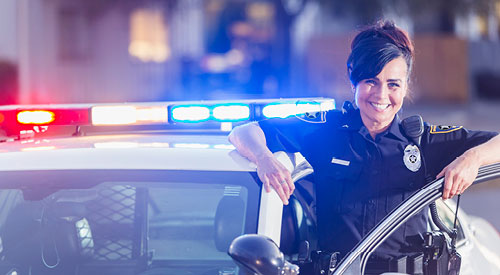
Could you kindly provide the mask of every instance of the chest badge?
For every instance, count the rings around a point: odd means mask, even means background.
[[[413,172],[417,172],[420,169],[421,165],[421,158],[419,148],[415,145],[410,145],[412,144],[405,146],[403,160],[405,165],[409,170]]]

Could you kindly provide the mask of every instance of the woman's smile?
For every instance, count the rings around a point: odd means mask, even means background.
[[[381,111],[385,111],[390,104],[379,103],[371,102],[369,103],[377,110]]]

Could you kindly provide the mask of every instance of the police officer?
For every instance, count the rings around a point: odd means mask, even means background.
[[[425,125],[420,146],[414,143],[402,127],[398,113],[407,94],[414,53],[413,46],[407,34],[390,22],[380,22],[360,32],[353,41],[347,67],[355,98],[355,107],[346,107],[344,111],[331,111],[325,114],[325,120],[312,122],[302,117],[293,117],[285,119],[271,119],[249,124],[235,128],[228,138],[239,152],[257,164],[257,172],[267,191],[272,187],[276,190],[284,204],[288,204],[288,198],[295,189],[290,174],[271,154],[276,151],[300,152],[314,168],[315,186],[316,190],[319,245],[322,250],[333,252],[337,251],[344,255],[372,228],[397,205],[413,192],[424,185],[427,178],[445,177],[443,198],[447,199],[463,192],[477,176],[479,166],[500,161],[500,138],[494,133],[467,130],[461,127]],[[394,233],[379,247],[375,254],[385,259],[401,256],[407,248],[406,236],[426,232],[427,211],[422,211]]]

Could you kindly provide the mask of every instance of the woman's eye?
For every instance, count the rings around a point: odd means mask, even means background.
[[[391,88],[397,88],[401,86],[397,83],[390,82],[392,83],[388,83],[388,86]]]
[[[376,84],[375,80],[367,79],[369,80],[365,80],[365,83],[371,85],[375,85]]]

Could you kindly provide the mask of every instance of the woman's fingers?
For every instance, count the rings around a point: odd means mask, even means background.
[[[286,184],[288,185],[289,191],[289,196],[291,196],[291,195],[294,191],[295,190],[295,186],[290,173],[287,171],[285,178]]]
[[[269,179],[265,176],[260,176],[259,174],[259,177],[261,180],[264,186],[265,190],[265,191],[269,193],[271,190]]]
[[[450,194],[453,183],[452,178],[448,173],[445,173],[444,176],[444,185],[442,197],[444,199],[448,199]]]
[[[447,199],[451,198],[456,195],[461,194],[469,187],[477,176],[479,165],[473,162],[464,157],[459,157],[443,169],[437,176],[437,178],[444,176],[444,185],[442,198]]]
[[[463,180],[462,179],[460,176],[461,175],[454,175],[456,176],[452,177],[452,181],[449,194],[448,195],[448,199],[451,198],[457,194],[461,184]]]
[[[276,191],[284,204],[286,205],[288,204],[289,194],[288,187],[286,183],[286,181],[279,180],[275,180],[273,186]]]
[[[271,187],[276,190],[277,193],[284,204],[288,204],[288,200],[290,196],[295,188],[293,181],[289,172],[282,164],[273,157],[264,159],[258,162],[257,170],[259,177],[263,183],[265,189],[267,193],[271,191]]]

